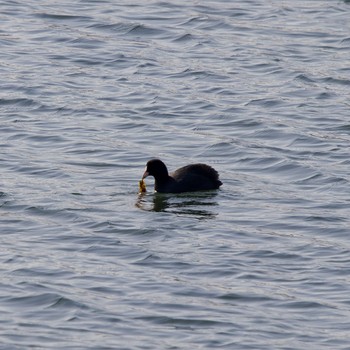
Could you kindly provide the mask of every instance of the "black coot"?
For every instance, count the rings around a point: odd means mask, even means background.
[[[149,161],[148,160],[145,172],[142,179],[152,175],[155,179],[155,191],[163,193],[176,193],[197,191],[218,189],[222,184],[218,177],[219,176],[216,170],[205,164],[193,164],[182,167],[169,175],[166,165],[160,159],[153,159]]]

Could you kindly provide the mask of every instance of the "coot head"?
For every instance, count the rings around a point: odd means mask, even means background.
[[[167,180],[169,176],[168,171],[166,166],[161,160],[157,159],[153,159],[149,161],[148,160],[145,171],[142,178],[144,179],[148,176],[153,176],[156,180],[160,181],[163,180],[163,181]]]

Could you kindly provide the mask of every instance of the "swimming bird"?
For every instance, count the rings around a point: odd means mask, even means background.
[[[178,169],[172,173],[169,174],[166,166],[160,159],[153,159],[148,161],[142,179],[146,178],[148,176],[153,176],[155,179],[155,184],[154,188],[156,192],[165,193],[177,193],[217,189],[223,184],[219,179],[218,173],[215,169],[208,165],[200,163],[187,165]]]

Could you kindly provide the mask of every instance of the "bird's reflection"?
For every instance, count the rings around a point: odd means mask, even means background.
[[[170,212],[175,214],[195,216],[199,218],[214,218],[217,214],[213,209],[218,205],[214,200],[217,194],[217,191],[209,191],[207,192],[185,193],[181,194],[145,193],[139,194],[137,201],[135,205],[140,209],[145,211],[164,212]]]

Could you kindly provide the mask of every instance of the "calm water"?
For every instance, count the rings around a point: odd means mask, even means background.
[[[350,349],[350,193],[350,146],[350,1],[249,0],[245,1],[94,1],[4,0],[0,6],[0,160],[0,224],[1,230],[0,349],[307,349]],[[151,179],[147,179],[148,193],[139,198],[137,184],[148,158],[161,157],[171,170],[191,162],[205,162],[216,167],[225,185],[217,192],[175,195],[153,195]]]

